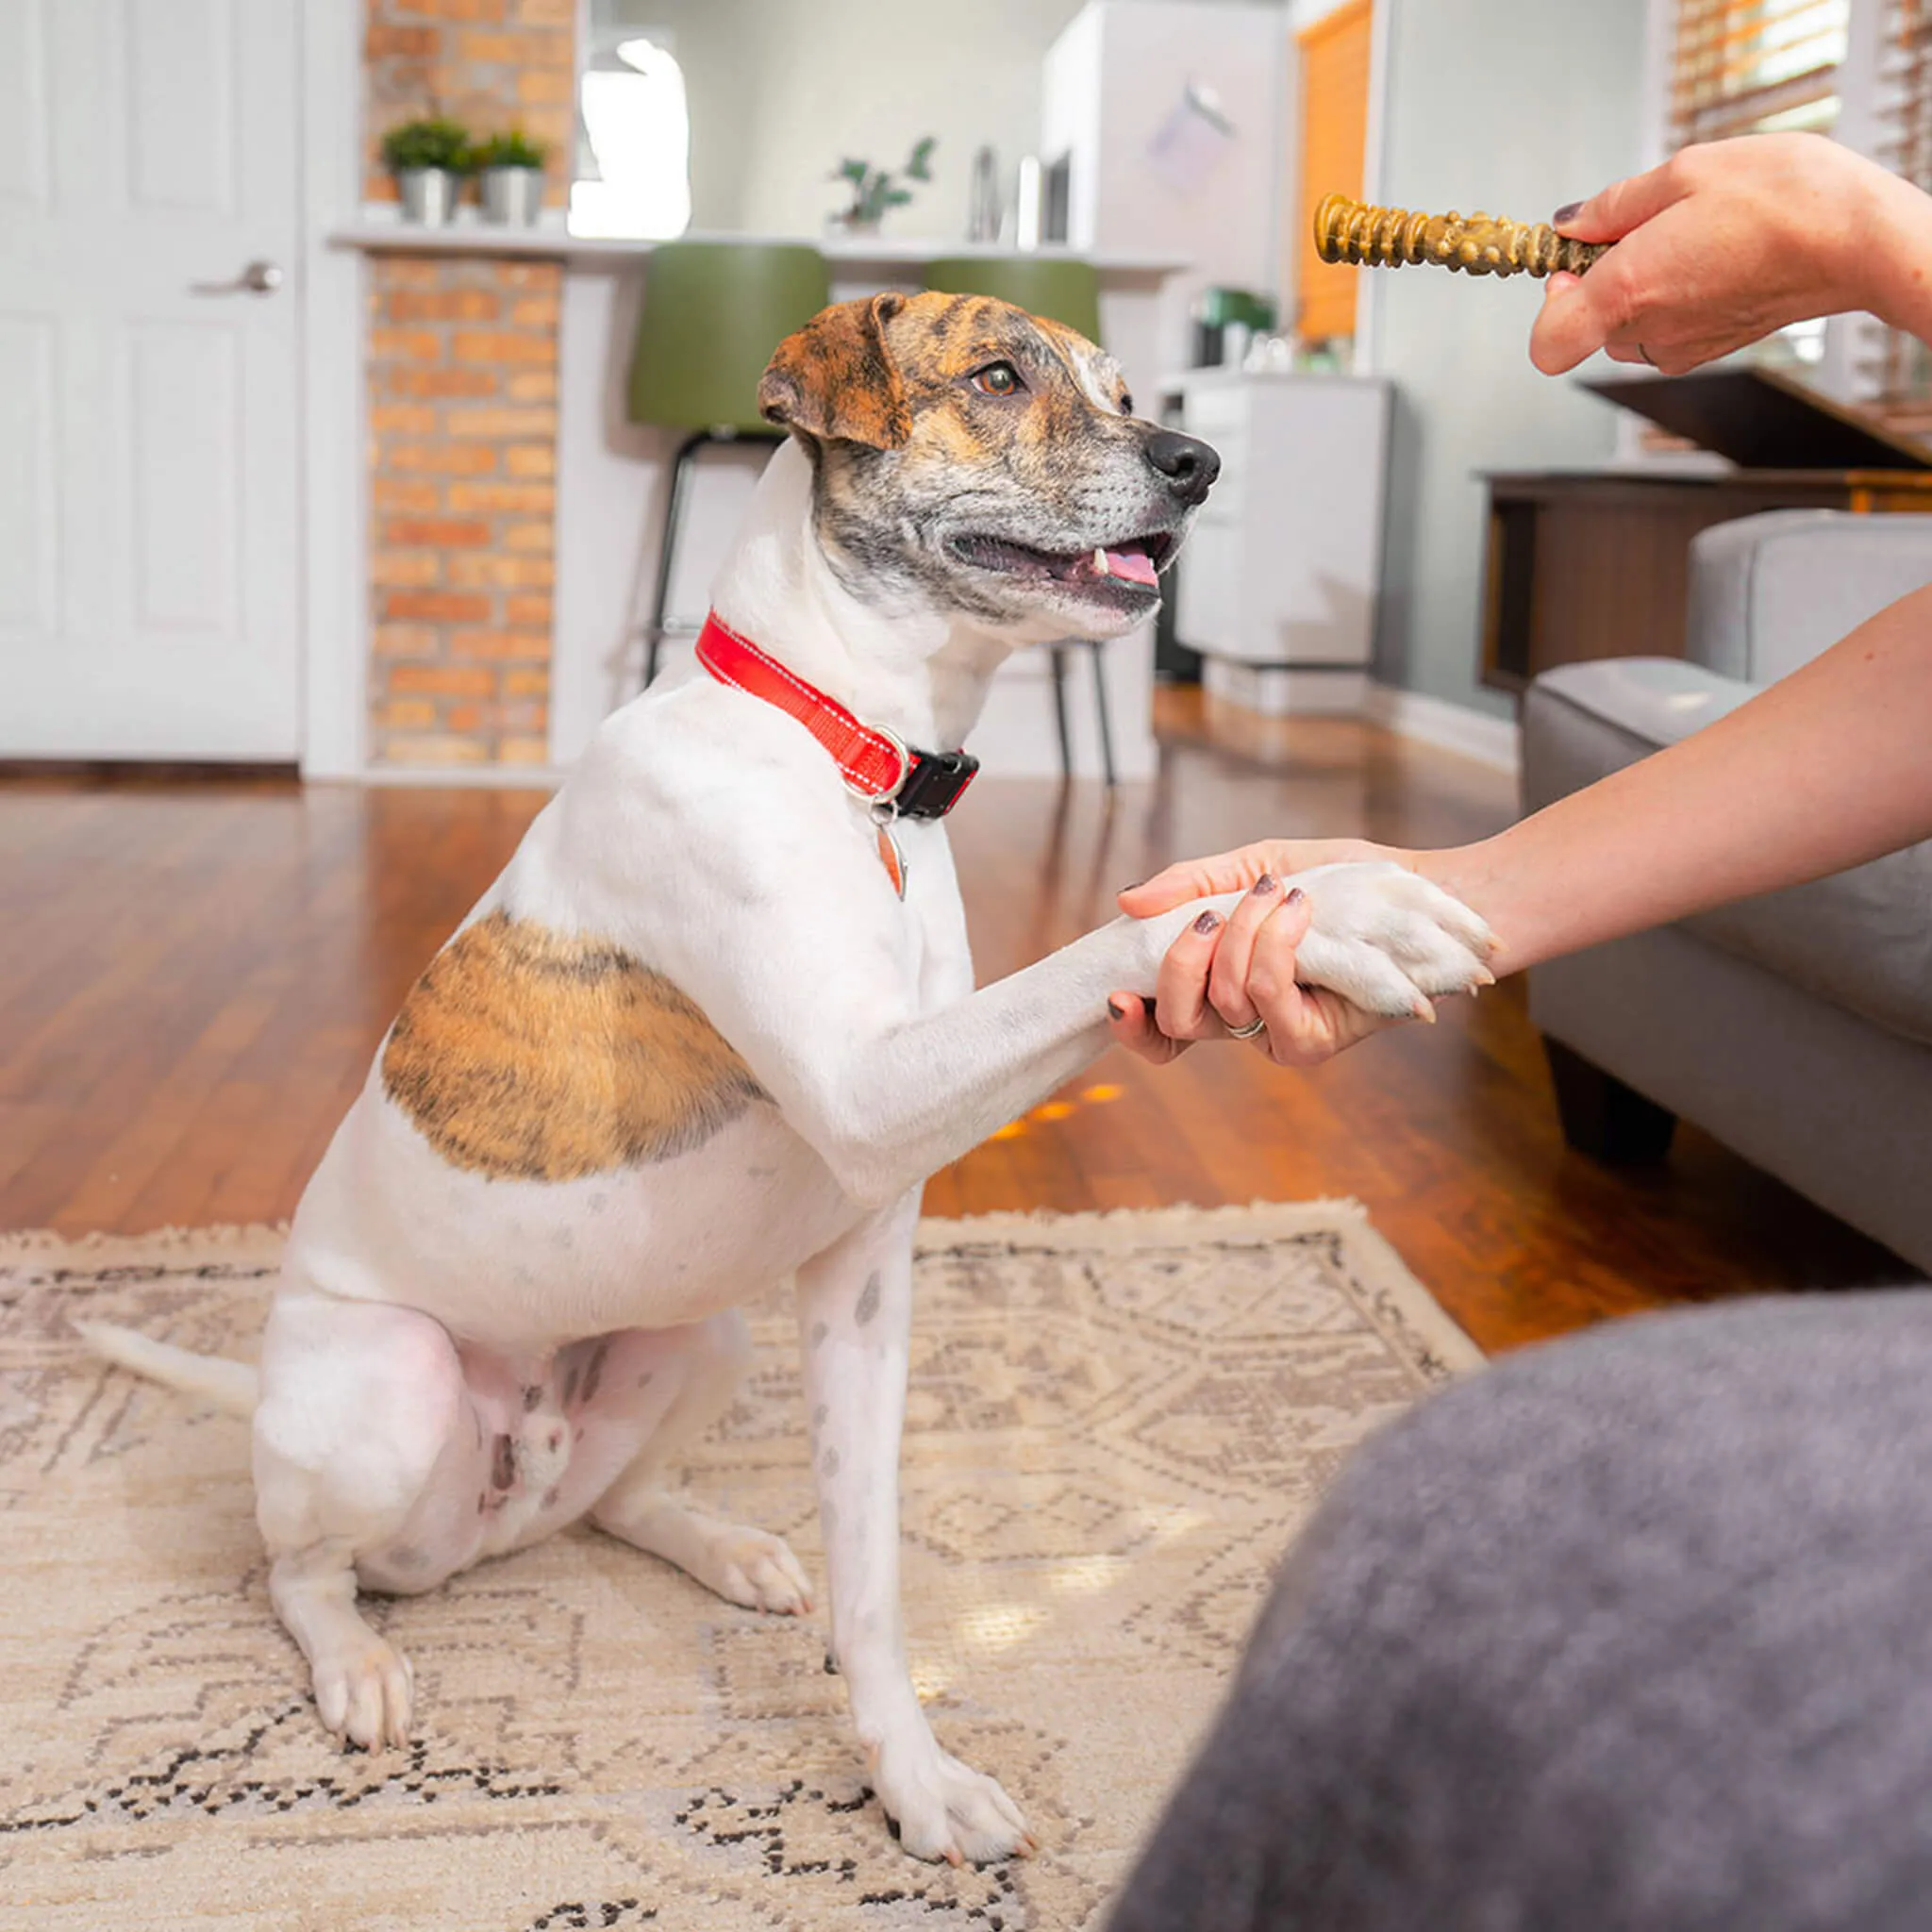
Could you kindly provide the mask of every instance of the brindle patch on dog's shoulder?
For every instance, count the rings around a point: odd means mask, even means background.
[[[381,1056],[385,1091],[447,1161],[488,1176],[558,1182],[661,1160],[700,1146],[765,1095],[747,1067],[685,993],[613,944],[558,933],[498,910],[465,929],[438,955],[406,1000]]]

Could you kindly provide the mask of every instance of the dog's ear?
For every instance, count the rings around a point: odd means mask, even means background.
[[[764,372],[757,393],[760,414],[768,421],[815,438],[846,440],[883,449],[902,448],[909,439],[911,423],[903,379],[885,339],[885,325],[905,305],[905,296],[890,292],[828,307],[780,344]]]

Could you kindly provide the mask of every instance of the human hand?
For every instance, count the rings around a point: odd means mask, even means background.
[[[1545,375],[1566,373],[1601,348],[1615,359],[1678,375],[1765,337],[1790,323],[1858,308],[1882,309],[1886,295],[1878,281],[1890,252],[1879,240],[1903,188],[1897,177],[1826,137],[1807,134],[1751,135],[1686,148],[1661,166],[1604,190],[1557,225],[1574,240],[1617,244],[1583,276],[1553,275],[1531,341],[1531,359]]]
[[[1202,898],[1249,889],[1223,919],[1212,909],[1181,932],[1163,958],[1153,1002],[1118,992],[1108,1002],[1114,1041],[1157,1065],[1174,1059],[1196,1040],[1233,1037],[1259,1022],[1252,1043],[1277,1065],[1314,1065],[1404,1017],[1434,1018],[1426,992],[1451,992],[1491,980],[1481,959],[1494,943],[1482,921],[1418,875],[1401,855],[1362,841],[1269,841],[1174,867],[1120,896],[1124,912],[1144,919]],[[1315,907],[1309,892],[1322,900],[1321,927],[1309,937]]]

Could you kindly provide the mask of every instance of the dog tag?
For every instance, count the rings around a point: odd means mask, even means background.
[[[877,826],[877,837],[879,856],[898,897],[903,901],[906,895],[907,882],[907,863],[896,840],[887,824],[882,824]]]

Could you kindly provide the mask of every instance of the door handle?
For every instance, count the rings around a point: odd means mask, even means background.
[[[198,282],[190,285],[190,292],[202,296],[217,296],[246,293],[257,295],[271,295],[281,286],[285,278],[283,270],[274,262],[258,259],[248,262],[234,279],[224,282]]]

